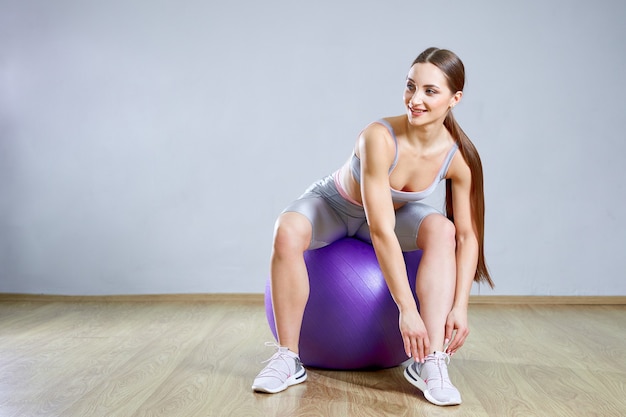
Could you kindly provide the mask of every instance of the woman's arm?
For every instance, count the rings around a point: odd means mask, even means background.
[[[454,302],[446,324],[446,340],[450,340],[453,335],[453,330],[456,330],[456,334],[450,342],[447,351],[454,354],[464,343],[469,333],[467,313],[469,298],[477,266],[479,248],[477,235],[472,218],[472,212],[470,200],[471,180],[471,170],[461,155],[457,153],[450,170],[452,182],[452,196],[455,226],[456,230],[456,259],[457,269],[456,288]]]
[[[409,283],[401,248],[394,230],[395,224],[395,212],[391,196],[388,171],[395,154],[395,149],[392,138],[384,127],[376,124],[367,128],[361,135],[359,139],[359,149],[361,164],[361,195],[366,214],[372,241],[382,272],[392,296],[399,309],[399,322],[407,356],[413,356],[415,360],[423,362],[424,357],[431,351],[427,332],[423,322],[419,315],[416,303]]]

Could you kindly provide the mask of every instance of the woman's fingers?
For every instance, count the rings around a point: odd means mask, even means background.
[[[427,331],[416,310],[414,315],[401,313],[399,318],[401,334],[403,339],[404,347],[407,357],[411,357],[416,361],[423,362],[430,349],[430,344]]]
[[[415,361],[423,363],[425,358],[428,354],[429,350],[429,342],[428,337],[418,337],[413,338],[411,342],[412,352],[412,356]]]
[[[407,355],[407,357],[412,357],[415,361],[419,362],[423,362],[426,355],[427,355],[429,343],[427,338],[417,337],[410,337],[406,336],[408,337],[403,337],[405,352]]]
[[[410,338],[403,336],[403,340],[405,352],[408,358],[413,356],[413,351],[412,351]]]
[[[457,329],[452,340],[451,340],[446,352],[452,354],[456,353],[456,351],[464,345],[465,341],[469,334],[469,328],[464,328],[462,329]]]

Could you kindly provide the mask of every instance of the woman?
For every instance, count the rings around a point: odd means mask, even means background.
[[[417,57],[409,71],[404,92],[405,114],[380,120],[367,126],[359,136],[352,156],[338,171],[311,186],[302,196],[283,211],[276,224],[271,262],[271,289],[279,348],[251,386],[255,391],[275,393],[306,380],[306,372],[298,357],[299,334],[309,291],[309,282],[303,256],[304,251],[321,247],[346,236],[354,236],[372,243],[388,287],[399,311],[399,325],[407,356],[415,360],[405,370],[405,378],[422,391],[428,400],[437,405],[461,404],[460,394],[448,379],[447,366],[450,358],[464,343],[469,333],[467,311],[472,281],[484,281],[493,286],[483,256],[484,208],[482,165],[476,149],[454,119],[451,110],[463,99],[464,67],[460,59],[448,50],[429,48]],[[423,253],[416,279],[416,290],[420,305],[419,311],[412,295],[401,252],[422,249]],[[419,201],[431,194],[442,179],[446,179],[446,215]]]

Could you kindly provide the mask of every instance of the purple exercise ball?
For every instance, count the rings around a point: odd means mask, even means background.
[[[373,247],[369,244],[354,238],[344,238],[325,247],[305,252],[305,257],[310,283],[310,296],[305,309],[300,338],[300,357],[304,364],[311,367],[331,369],[391,368],[407,360],[399,328],[397,307],[391,296],[379,266]],[[405,261],[412,293],[415,298],[415,279],[422,251],[404,252]],[[266,285],[265,299],[266,315],[272,332],[277,339],[271,296],[269,278]]]

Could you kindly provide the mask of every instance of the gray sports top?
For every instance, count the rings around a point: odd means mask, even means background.
[[[391,195],[394,203],[414,202],[419,201],[424,199],[434,192],[439,182],[444,179],[453,157],[458,148],[458,144],[456,142],[448,153],[439,171],[437,176],[431,185],[424,190],[416,192],[409,192],[397,190],[391,188]],[[397,163],[398,157],[398,144],[396,136],[391,125],[385,119],[381,119],[375,122],[383,125],[388,129],[392,136],[396,147],[394,160],[389,170],[390,175]],[[360,183],[361,177],[361,171],[360,160],[354,152],[350,162],[351,172],[355,180]]]

